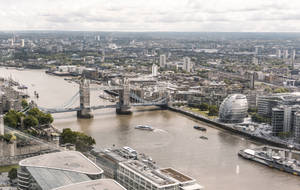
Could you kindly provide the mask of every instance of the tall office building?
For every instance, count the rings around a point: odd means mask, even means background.
[[[282,50],[278,49],[276,51],[276,56],[277,58],[281,58],[281,51]]]
[[[256,46],[255,49],[255,54],[257,55],[261,55],[262,53],[262,47],[260,46]]]
[[[24,47],[25,45],[25,40],[23,39],[21,39],[21,47]]]
[[[186,72],[191,72],[192,68],[192,66],[191,61],[189,57],[185,57],[184,59],[184,63],[183,67]]]
[[[292,65],[292,69],[294,69],[295,62],[296,54],[296,50],[294,50],[296,49],[292,50],[291,59]]]
[[[152,67],[152,76],[155,77],[158,75],[158,66],[155,64],[153,64]]]
[[[160,67],[163,68],[166,66],[166,55],[162,54],[164,55],[160,55]]]
[[[283,130],[283,132],[289,132],[291,131],[292,119],[292,108],[291,106],[287,106],[283,108],[284,112]]]
[[[289,55],[289,54],[288,50],[284,50],[284,51],[283,55],[284,59],[288,59]]]
[[[251,74],[250,77],[250,89],[254,89],[255,87],[255,72]]]
[[[279,108],[273,108],[272,111],[272,132],[274,136],[276,136],[281,132],[283,132],[284,118],[284,110]]]
[[[10,46],[14,46],[14,39],[12,38],[13,39],[9,39],[10,45]]]
[[[4,121],[2,113],[0,116],[0,135],[4,135]]]
[[[294,115],[294,122],[293,129],[294,137],[299,138],[300,136],[300,112],[296,112]]]

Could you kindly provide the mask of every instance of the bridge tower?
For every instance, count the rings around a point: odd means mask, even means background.
[[[90,81],[86,79],[83,77],[80,81],[79,85],[80,103],[80,109],[81,110],[77,111],[77,117],[80,118],[87,118],[85,119],[93,118],[92,109],[91,111],[90,104]]]
[[[130,114],[132,113],[130,109],[131,109],[130,102],[130,85],[128,80],[124,79],[123,85],[123,89],[119,92],[119,102],[117,103],[116,112],[118,114]]]

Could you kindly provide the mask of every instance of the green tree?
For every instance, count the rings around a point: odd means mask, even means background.
[[[1,135],[2,140],[3,138],[7,143],[10,142],[13,136],[12,134],[8,133],[4,134],[2,137]]]
[[[29,106],[29,105],[26,99],[22,99],[22,100],[21,104],[23,109]]]
[[[53,119],[52,115],[48,113],[49,114],[42,113],[39,117],[38,119],[40,124],[43,125],[52,123],[54,119]]]
[[[20,126],[21,121],[21,117],[25,116],[24,115],[23,113],[17,112],[14,110],[8,110],[10,111],[6,113],[4,117],[4,124],[10,127],[14,127],[15,128],[19,126]]]
[[[15,168],[13,168],[9,171],[8,176],[10,180],[13,180],[17,178],[17,169]]]
[[[33,108],[31,109],[26,113],[29,115],[35,117],[38,121],[40,125],[43,125],[52,123],[54,119],[53,118],[51,114],[48,114],[44,113],[37,108]]]
[[[25,129],[26,128],[28,128],[37,126],[39,124],[38,119],[31,115],[27,115],[24,119],[23,121]]]
[[[209,107],[210,106],[206,103],[203,103],[199,105],[199,109],[202,111],[207,111]]]
[[[218,114],[218,107],[214,105],[210,105],[212,106],[209,106],[209,111],[208,115],[211,116],[217,116]]]
[[[96,143],[94,139],[91,137],[83,133],[79,132],[72,131],[71,129],[67,128],[65,130],[64,128],[60,139],[62,144],[69,143],[74,144],[76,147],[76,149],[82,152],[84,152],[90,150],[92,146]]]

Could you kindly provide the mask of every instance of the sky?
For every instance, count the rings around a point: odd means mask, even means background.
[[[300,32],[300,0],[0,0],[0,30],[50,30],[93,31],[166,31],[189,32]]]

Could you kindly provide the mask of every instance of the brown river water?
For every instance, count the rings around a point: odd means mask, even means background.
[[[258,146],[258,144],[228,132],[211,127],[204,123],[195,120],[181,114],[166,110],[158,110],[154,111],[147,108],[134,109],[133,115],[116,115],[114,108],[94,111],[94,118],[89,120],[81,119],[77,119],[75,112],[67,113],[54,114],[55,119],[54,124],[57,128],[71,128],[75,130],[81,131],[95,138],[97,144],[96,148],[109,148],[114,144],[117,146],[129,146],[152,157],[161,167],[172,167],[194,178],[208,190],[300,190],[300,177],[285,173],[238,157],[237,153],[240,149]],[[30,88],[24,91],[33,97],[34,91],[38,92],[40,97],[37,101],[38,105],[50,108],[59,107],[69,100],[78,90],[78,85],[64,80],[64,78],[45,74],[44,70],[20,70],[0,68],[0,77],[10,77]],[[100,92],[92,92],[91,101],[93,105],[112,104],[99,98]],[[154,132],[135,130],[134,127],[139,124],[143,124],[150,125],[155,128]],[[201,132],[193,129],[194,124],[204,126],[208,129],[206,133]],[[208,141],[198,138],[202,135],[208,137]],[[74,107],[79,105],[78,100]]]

